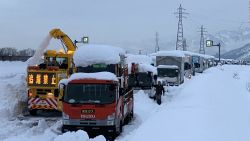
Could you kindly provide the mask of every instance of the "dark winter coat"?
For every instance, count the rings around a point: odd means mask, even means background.
[[[156,90],[156,95],[160,95],[164,94],[165,91],[163,85],[157,85],[155,86]]]

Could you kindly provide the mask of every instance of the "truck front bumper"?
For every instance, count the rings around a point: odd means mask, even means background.
[[[62,132],[72,131],[83,130],[84,130],[89,133],[101,131],[101,133],[105,132],[105,134],[108,133],[113,133],[115,130],[116,124],[116,120],[83,120],[71,119],[67,120],[63,119],[63,123]]]
[[[116,130],[115,126],[99,126],[93,125],[89,126],[77,125],[63,125],[62,128],[62,132],[64,133],[70,131],[84,130],[85,131],[89,134],[111,134],[115,132]]]

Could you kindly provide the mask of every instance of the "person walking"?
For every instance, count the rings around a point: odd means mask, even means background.
[[[155,99],[158,105],[159,104],[160,106],[161,102],[161,95],[164,95],[165,91],[163,86],[159,80],[158,83],[155,87],[156,92],[155,95]]]

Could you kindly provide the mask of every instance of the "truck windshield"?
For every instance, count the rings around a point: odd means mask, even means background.
[[[138,80],[143,82],[145,83],[149,82],[147,83],[151,83],[152,79],[152,78],[150,73],[140,72],[138,73],[137,74],[137,78]]]
[[[177,69],[163,68],[159,68],[157,69],[158,73],[158,76],[161,77],[177,77],[179,73],[179,70]]]
[[[115,85],[111,84],[68,84],[66,92],[64,96],[64,101],[68,103],[75,104],[87,104],[91,103],[100,104],[104,104],[111,103],[115,101],[116,92],[116,88]]]

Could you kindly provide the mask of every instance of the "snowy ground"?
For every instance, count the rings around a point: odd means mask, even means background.
[[[250,66],[223,66],[209,69],[202,74],[196,76],[190,80],[187,80],[182,86],[169,88],[167,93],[163,98],[163,103],[159,106],[153,101],[142,91],[138,91],[135,95],[135,117],[133,121],[124,127],[124,132],[116,139],[117,141],[160,140],[179,141],[183,140],[190,141],[219,141],[223,140],[230,141],[246,141],[250,140],[250,113],[248,109],[250,106]],[[74,132],[62,134],[59,131],[61,125],[61,121],[29,120],[20,120],[15,117],[21,112],[21,108],[26,100],[25,73],[27,64],[19,62],[0,62],[0,128],[0,140],[9,141],[25,140],[26,141],[32,140],[43,141],[90,140],[87,134],[83,131]],[[105,140],[103,136],[99,136],[94,139],[100,141]]]
[[[132,139],[136,141],[141,140],[156,140],[183,141],[181,140],[190,141],[246,141],[250,140],[250,136],[249,132],[250,128],[250,111],[249,113],[250,99],[249,83],[250,81],[250,66],[223,66],[221,67],[211,68],[183,85],[176,97],[159,112],[154,115],[136,130]]]

